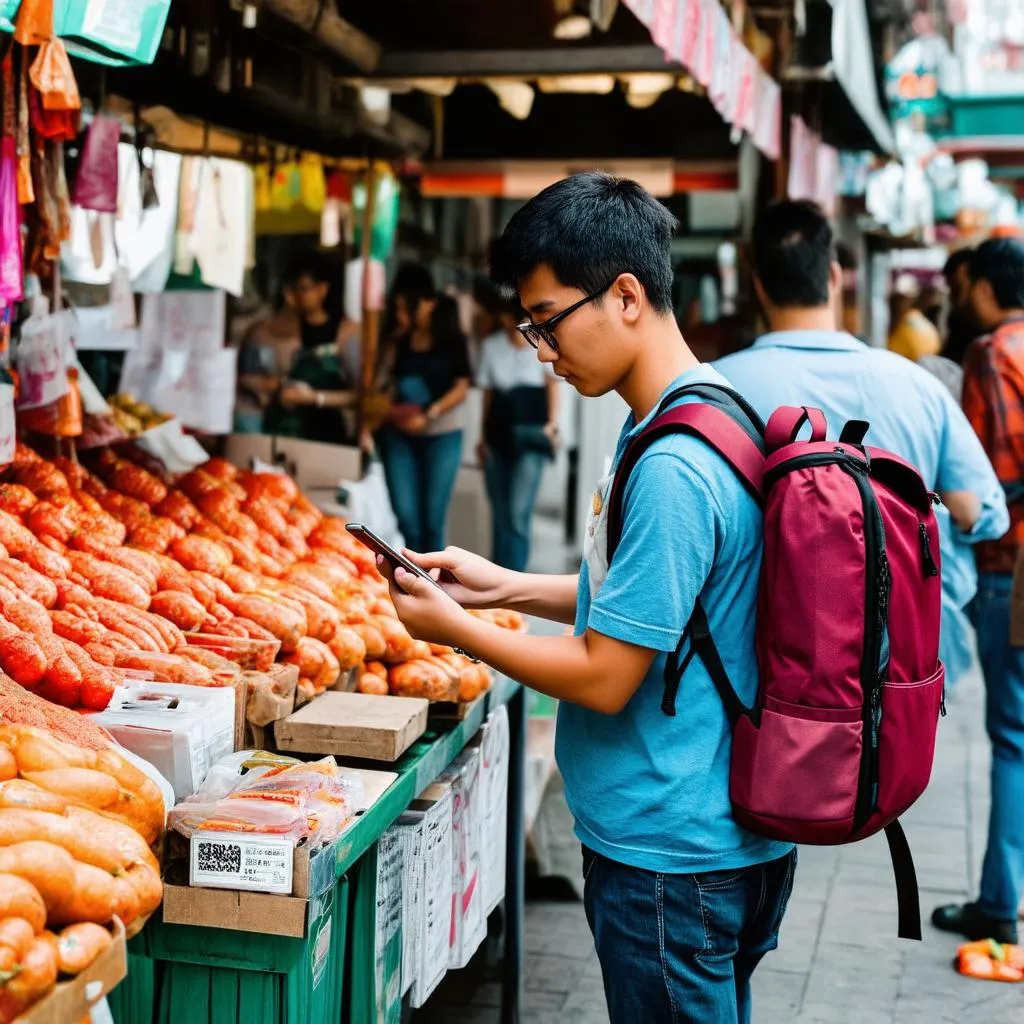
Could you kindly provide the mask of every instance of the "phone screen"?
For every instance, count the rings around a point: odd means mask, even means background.
[[[387,543],[367,527],[358,523],[350,523],[345,527],[354,537],[371,550],[387,559],[393,567],[400,566],[407,571],[427,580],[436,586],[440,586],[431,575]]]

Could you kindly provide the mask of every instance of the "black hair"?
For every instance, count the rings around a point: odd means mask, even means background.
[[[671,238],[678,224],[675,217],[636,182],[599,172],[585,172],[563,179],[540,192],[513,216],[492,255],[491,277],[506,294],[518,294],[520,284],[537,268],[546,264],[561,283],[590,295],[610,285],[623,273],[633,274],[641,284],[652,307],[659,312],[671,312],[673,274],[670,255]]]
[[[397,269],[387,300],[382,333],[383,338],[389,338],[395,333],[396,325],[395,304],[398,297],[403,296],[413,316],[421,301],[434,298],[436,294],[436,287],[430,270],[424,264],[413,262],[403,262]]]
[[[985,280],[991,285],[995,301],[1002,310],[1024,308],[1024,247],[1019,240],[1008,238],[995,238],[982,243],[971,255],[969,270],[972,281]]]
[[[310,250],[299,254],[290,261],[284,279],[286,286],[295,285],[302,277],[307,276],[317,284],[332,284],[332,277],[326,258],[320,253],[314,250]]]
[[[430,330],[433,346],[439,350],[453,350],[466,345],[466,340],[460,324],[458,304],[455,298],[447,294],[442,293],[437,296],[436,303],[431,316]]]
[[[969,266],[974,250],[966,247],[954,251],[949,256],[944,265],[942,273],[947,283],[951,283],[957,272],[961,266]]]
[[[828,304],[831,262],[835,259],[834,235],[827,218],[820,208],[812,202],[787,200],[773,203],[758,217],[753,230],[752,246],[754,271],[771,303],[781,308],[802,308],[821,307]]]

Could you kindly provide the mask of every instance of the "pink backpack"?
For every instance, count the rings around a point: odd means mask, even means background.
[[[754,833],[797,843],[831,846],[853,842],[885,829],[896,878],[900,937],[921,939],[917,883],[909,847],[897,818],[925,791],[931,772],[939,713],[944,713],[944,670],[938,659],[941,590],[938,533],[932,505],[936,500],[911,464],[888,452],[861,444],[869,425],[857,420],[846,425],[838,442],[826,440],[826,420],[820,409],[780,407],[765,427],[740,395],[716,384],[684,386],[666,398],[649,426],[630,444],[615,475],[609,502],[609,560],[621,536],[623,496],[630,472],[651,443],[669,433],[689,433],[702,439],[723,457],[764,510],[764,548],[755,639],[761,683],[755,706],[745,708],[730,684],[699,598],[684,636],[666,665],[663,711],[673,716],[679,683],[693,656],[700,657],[721,697],[733,729],[730,793],[735,819]],[[796,439],[805,424],[812,430],[809,442]],[[701,400],[672,407],[685,394]]]

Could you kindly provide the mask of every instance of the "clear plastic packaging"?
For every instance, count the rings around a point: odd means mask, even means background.
[[[263,752],[243,751],[223,759],[211,771],[199,794],[173,809],[168,826],[188,838],[196,829],[262,833],[289,836],[295,840],[308,839],[313,847],[332,841],[352,817],[365,808],[365,794],[361,776],[341,770],[331,756],[307,763]]]
[[[132,681],[117,688],[107,710],[90,716],[92,721],[106,729],[118,743],[153,765],[172,785],[176,799],[182,800],[194,793],[203,781],[211,765],[230,753],[234,745],[235,717],[235,693],[226,688]]]
[[[243,670],[269,671],[281,650],[281,641],[238,637],[199,633],[186,633],[186,641],[189,646],[201,647],[211,651],[235,663]]]
[[[191,799],[174,807],[168,817],[168,827],[188,839],[196,831],[213,831],[271,835],[290,838],[296,843],[310,835],[310,823],[304,808],[268,800],[240,799],[228,797],[209,803]]]

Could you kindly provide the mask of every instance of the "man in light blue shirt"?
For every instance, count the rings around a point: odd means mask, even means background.
[[[835,308],[840,296],[841,274],[834,257],[832,230],[820,209],[806,202],[781,202],[767,209],[755,225],[753,243],[755,287],[772,329],[748,350],[720,359],[715,365],[765,420],[779,405],[816,406],[825,412],[833,438],[848,420],[866,420],[871,424],[865,442],[892,451],[918,467],[928,488],[940,493],[944,504],[937,509],[942,552],[943,612],[940,651],[950,684],[971,666],[972,654],[970,628],[963,610],[973,598],[978,584],[971,545],[1003,536],[1009,524],[1003,490],[972,427],[944,385],[936,377],[904,357],[868,347],[836,327]]]
[[[560,699],[556,754],[584,850],[585,907],[599,956],[612,1024],[745,1024],[751,1019],[750,977],[764,954],[774,948],[792,885],[796,854],[791,845],[752,834],[733,821],[729,798],[730,729],[725,708],[700,658],[692,659],[680,682],[672,714],[662,708],[666,659],[677,648],[699,599],[737,695],[752,705],[758,685],[754,632],[762,540],[762,514],[731,468],[703,442],[677,433],[656,441],[641,455],[625,487],[621,539],[608,565],[608,480],[596,490],[580,573],[565,578],[513,573],[459,549],[415,556],[423,568],[447,572],[440,588],[396,568],[391,590],[398,613],[415,636],[464,649],[532,688]],[[678,386],[725,381],[695,358],[681,336],[672,311],[670,245],[674,218],[636,183],[589,172],[562,181],[543,191],[513,217],[502,240],[496,278],[516,293],[528,317],[517,327],[545,363],[586,397],[617,391],[631,410],[618,444],[616,463],[668,394]],[[510,633],[471,616],[460,607],[509,607],[576,626],[571,636],[543,637]]]

